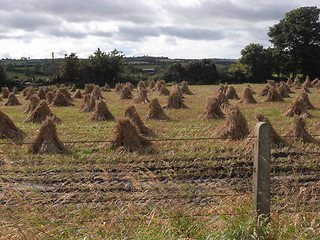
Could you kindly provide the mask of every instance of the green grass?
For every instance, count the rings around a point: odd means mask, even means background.
[[[308,193],[319,193],[318,189],[319,179],[316,174],[319,169],[318,155],[296,155],[279,157],[272,160],[273,188],[274,192],[270,222],[264,221],[257,222],[250,216],[251,202],[251,185],[252,163],[250,159],[242,156],[251,156],[251,152],[246,151],[248,144],[243,141],[208,140],[204,141],[175,141],[153,142],[152,146],[135,152],[113,150],[107,145],[100,143],[65,144],[69,150],[69,154],[41,155],[28,154],[28,145],[0,145],[0,212],[0,239],[176,239],[319,239],[320,224],[319,215],[319,198]],[[224,124],[224,120],[200,120],[199,115],[204,111],[207,97],[216,95],[219,86],[190,86],[195,95],[185,97],[185,103],[191,109],[175,110],[165,110],[171,121],[144,121],[146,125],[156,133],[156,138],[186,138],[213,137],[216,129]],[[75,100],[73,107],[51,107],[54,114],[63,120],[57,126],[58,135],[62,141],[93,141],[106,140],[113,136],[116,122],[90,122],[91,113],[83,113],[79,111],[83,100]],[[276,130],[282,135],[287,131],[293,119],[282,117],[296,93],[284,103],[265,103],[263,97],[254,96],[259,103],[254,105],[238,105],[247,119],[251,131],[257,123],[253,115],[260,111],[268,117]],[[22,122],[29,116],[23,113],[29,103],[19,95],[22,105],[15,107],[1,106],[1,110],[7,114],[17,125],[27,133],[24,142],[32,142],[39,128],[38,124]],[[119,100],[117,93],[103,93],[109,109],[117,119],[123,118],[125,108],[131,104],[131,100]],[[317,134],[315,126],[320,120],[320,111],[311,111],[315,118],[307,119],[307,128],[310,133]],[[318,151],[318,146],[308,144],[293,143],[295,152],[302,148],[309,151]],[[319,93],[315,88],[308,97],[316,107],[320,108]],[[148,104],[138,104],[136,107],[141,118],[147,115]],[[162,105],[166,104],[167,97],[159,96],[154,92],[148,92],[149,99],[157,97]],[[251,85],[257,93],[261,91],[264,85]],[[239,97],[245,85],[235,85]],[[239,159],[229,158],[239,156]]]

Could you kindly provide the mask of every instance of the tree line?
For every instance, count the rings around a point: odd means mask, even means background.
[[[184,63],[174,63],[167,69],[160,69],[153,78],[163,79],[169,82],[176,82],[187,81],[191,84],[202,84],[233,83],[242,83],[246,82],[255,83],[263,82],[267,79],[294,77],[298,75],[302,77],[309,76],[314,79],[320,75],[320,25],[319,18],[320,10],[316,7],[302,7],[286,13],[284,18],[278,23],[270,27],[268,33],[272,46],[267,48],[258,43],[251,43],[241,50],[241,56],[237,63],[229,65],[221,69],[217,69],[216,65],[211,59],[194,60]],[[150,77],[143,74],[138,70],[131,66],[124,65],[124,54],[116,49],[108,53],[102,51],[98,48],[88,59],[79,59],[75,52],[65,56],[59,67],[53,82],[56,83],[72,83],[83,86],[86,83],[94,83],[100,85],[107,83],[112,86],[119,82],[129,82],[136,83],[141,80],[146,80]],[[6,74],[5,68],[0,62],[0,81],[2,85],[8,82]]]

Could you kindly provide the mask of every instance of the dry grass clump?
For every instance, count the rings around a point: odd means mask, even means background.
[[[151,142],[149,141],[141,135],[139,133],[137,128],[130,120],[125,118],[125,119],[118,120],[114,134],[114,136],[110,139],[111,143],[111,147],[112,149],[123,148],[124,150],[131,151],[135,151],[147,146],[151,146]]]
[[[49,91],[46,95],[46,100],[48,104],[51,104],[55,96],[53,92],[51,91]]]
[[[134,85],[130,82],[126,82],[124,85],[124,87],[129,87],[129,88],[132,92],[134,89]]]
[[[93,90],[95,85],[93,84],[85,84],[85,86],[83,94],[91,94],[91,93]]]
[[[267,96],[267,99],[266,97],[265,102],[284,102],[284,100],[280,95],[278,91],[274,87],[270,86]]]
[[[301,98],[302,101],[307,109],[312,110],[316,110],[316,108],[310,101],[308,95],[308,93],[302,88],[299,93],[297,97],[297,98]]]
[[[42,87],[40,87],[38,93],[38,95],[39,99],[44,100],[42,99],[46,99],[46,93],[44,88]]]
[[[153,88],[152,87],[152,91],[160,91],[161,87],[164,86],[165,86],[165,81],[163,80],[157,80]]]
[[[101,88],[102,91],[107,92],[111,92],[111,88],[110,87],[106,82],[105,85],[102,87]]]
[[[312,88],[312,86],[311,81],[309,76],[306,76],[306,78],[303,84],[302,83],[302,87],[308,88]]]
[[[14,93],[12,92],[11,92],[8,97],[8,101],[3,105],[8,106],[16,106],[21,105],[21,104]]]
[[[136,126],[140,134],[144,135],[145,136],[153,136],[154,134],[154,133],[151,129],[146,126],[145,126],[140,117],[135,107],[134,106],[130,106],[126,108],[125,113],[124,115]]]
[[[2,98],[8,98],[10,93],[9,89],[6,87],[2,87]]]
[[[268,84],[267,84],[258,95],[259,96],[267,96],[270,88],[271,86]]]
[[[62,93],[60,88],[59,90],[55,96],[52,101],[52,105],[55,106],[61,107],[70,106],[74,106],[74,104],[69,101],[67,97],[63,94]]]
[[[147,120],[170,120],[170,118],[166,115],[157,98],[153,99],[152,99],[149,105],[149,110],[146,117],[144,118]]]
[[[26,100],[30,100],[30,99],[33,95],[37,94],[35,90],[31,87],[32,88],[29,88],[26,92],[26,94],[24,98]]]
[[[220,104],[217,98],[211,97],[210,96],[207,100],[207,103],[205,112],[202,114],[200,116],[201,119],[222,119],[226,116],[225,115],[222,111],[220,107]]]
[[[162,85],[159,90],[159,96],[170,96],[170,92],[167,88],[166,86]]]
[[[46,101],[44,100],[40,100],[39,104],[36,107],[31,113],[30,116],[23,122],[30,123],[28,122],[40,123],[44,121],[48,116],[56,122],[61,122],[61,120],[53,114],[51,110],[48,106]]]
[[[239,98],[234,87],[232,86],[228,86],[228,88],[225,94],[228,99],[239,99]]]
[[[71,102],[73,101],[73,99],[70,92],[69,92],[67,88],[61,88],[57,91],[64,95],[65,98]]]
[[[172,88],[172,93],[179,95],[183,100],[185,98],[182,93],[180,88],[179,85],[174,85]]]
[[[189,90],[188,83],[185,81],[184,80],[181,84],[181,88],[180,89],[182,94],[191,95],[195,95]]]
[[[312,93],[311,92],[307,87],[302,86],[300,90],[303,90],[308,93]]]
[[[139,90],[143,89],[147,89],[146,88],[144,81],[139,81],[138,85],[137,86],[138,91]]]
[[[156,84],[154,80],[152,80],[149,82],[148,89],[146,90],[152,91],[154,89],[155,85]]]
[[[189,107],[184,104],[184,101],[181,94],[178,93],[180,92],[172,92],[168,98],[167,103],[167,104],[163,107],[169,109],[189,109]]]
[[[121,89],[123,88],[123,84],[121,83],[116,83],[114,91],[116,92],[114,93],[120,93]]]
[[[277,87],[277,83],[273,80],[267,80],[267,84],[275,88]]]
[[[227,90],[228,90],[228,86],[226,85],[220,84],[219,89],[218,87],[218,92],[222,92],[222,93],[226,94]]]
[[[40,101],[40,98],[37,96],[35,95],[31,97],[29,104],[26,111],[24,112],[28,114],[30,113],[36,108]]]
[[[319,85],[319,80],[320,79],[316,78],[311,82],[311,86],[314,87],[315,87],[317,84],[319,88],[319,86],[318,83]]]
[[[19,92],[18,88],[14,86],[12,92],[17,95],[19,94]]]
[[[33,142],[33,143],[29,148],[29,152],[35,154],[55,154],[60,153],[67,152],[67,150],[64,145],[59,138],[57,133],[56,126],[54,122],[54,120],[49,117],[47,117],[45,121],[42,124],[39,130],[38,134]]]
[[[220,107],[223,109],[228,108],[226,107],[230,106],[230,103],[228,99],[225,94],[221,91],[220,90],[217,96],[217,98],[220,104]]]
[[[33,87],[27,87],[23,89],[22,92],[22,96],[25,97],[26,97],[28,93],[32,88]]]
[[[3,139],[18,140],[22,140],[26,134],[25,133],[24,131],[17,127],[14,123],[10,118],[8,118],[10,117],[0,110],[0,138]]]
[[[310,143],[319,144],[320,142],[309,134],[305,128],[306,122],[304,117],[299,116],[295,116],[293,119],[292,125],[291,126],[287,133],[285,133],[285,136],[291,137],[288,139],[294,142],[298,142],[299,141],[305,143]]]
[[[79,99],[83,98],[82,94],[79,88],[75,93],[74,92],[73,98],[78,99]]]
[[[288,110],[287,111],[284,115],[284,116],[288,117],[301,116],[307,118],[313,117],[307,110],[307,109],[304,102],[303,102],[302,98],[297,97],[291,104]]]
[[[133,95],[129,86],[124,86],[120,91],[120,99],[132,99],[133,97]]]
[[[75,84],[74,83],[71,87],[70,92],[76,92],[77,89]]]
[[[316,78],[311,81],[311,83],[312,88],[319,80],[320,79]]]
[[[264,116],[264,115],[260,113],[256,113],[255,118],[260,122],[264,122],[268,124],[269,124],[270,128],[270,133],[271,137],[270,142],[271,140],[271,146],[277,148],[282,148],[288,145],[288,143],[282,138],[280,136],[275,130],[268,118]]]
[[[101,88],[99,86],[95,85],[93,91],[91,93],[91,97],[95,99],[96,100],[104,99],[104,97],[103,97]]]
[[[90,119],[94,121],[111,121],[115,120],[115,118],[111,112],[109,110],[105,101],[103,100],[99,100],[96,105],[95,110],[93,114]]]
[[[95,99],[90,96],[92,95],[85,95],[84,98],[83,105],[81,107],[80,111],[83,112],[90,112],[94,111],[96,105],[96,101]]]
[[[239,102],[239,103],[250,104],[254,104],[258,102],[253,98],[253,93],[251,88],[249,87],[245,87],[243,92],[242,97]]]
[[[283,86],[289,94],[291,93],[295,93],[290,89],[290,87],[286,82],[282,81],[281,80],[280,85],[284,85]]]
[[[316,84],[312,87],[319,89],[320,87],[320,81],[319,79],[317,83],[314,83]]]
[[[300,89],[302,85],[299,78],[297,77],[296,77],[290,87],[298,89]]]
[[[233,140],[239,140],[244,138],[250,134],[246,118],[245,117],[241,112],[237,106],[232,106],[227,113],[225,124],[216,130],[215,135],[220,138],[225,138]]]
[[[289,92],[287,88],[286,89],[286,84],[284,83],[280,83],[280,84],[277,89],[277,90],[282,98],[289,98],[290,96],[289,97]]]
[[[147,94],[147,90],[144,88],[140,88],[139,91],[138,97],[133,99],[133,103],[137,104],[140,103],[148,103],[151,101],[148,98]]]

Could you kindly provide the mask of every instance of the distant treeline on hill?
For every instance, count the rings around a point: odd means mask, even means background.
[[[64,58],[48,59],[32,59],[24,57],[20,59],[3,59],[1,64],[7,76],[2,78],[1,85],[22,84],[25,82],[39,82],[43,84],[66,83],[74,83],[82,87],[86,83],[93,83],[101,85],[107,83],[112,87],[118,82],[128,82],[137,83],[142,80],[144,81],[152,79],[163,79],[169,82],[176,82],[187,81],[191,84],[216,84],[222,82],[226,82],[226,79],[220,79],[226,74],[222,73],[231,65],[238,61],[234,59],[220,59],[216,58],[199,60],[195,59],[171,59],[167,57],[154,57],[150,56],[126,57],[119,51],[115,50],[109,53],[105,53],[99,49],[87,59],[78,58],[75,52]]]

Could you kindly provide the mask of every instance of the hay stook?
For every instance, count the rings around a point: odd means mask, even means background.
[[[151,145],[151,142],[149,141],[141,135],[139,133],[137,128],[129,119],[125,118],[125,119],[118,120],[114,134],[114,136],[110,139],[111,143],[111,147],[112,149],[116,149],[120,148],[125,150],[128,151],[136,151]]]
[[[56,126],[54,122],[54,120],[49,117],[47,117],[40,127],[38,134],[33,142],[33,143],[29,148],[29,152],[35,154],[55,154],[68,152],[64,145],[59,138],[57,133]]]

